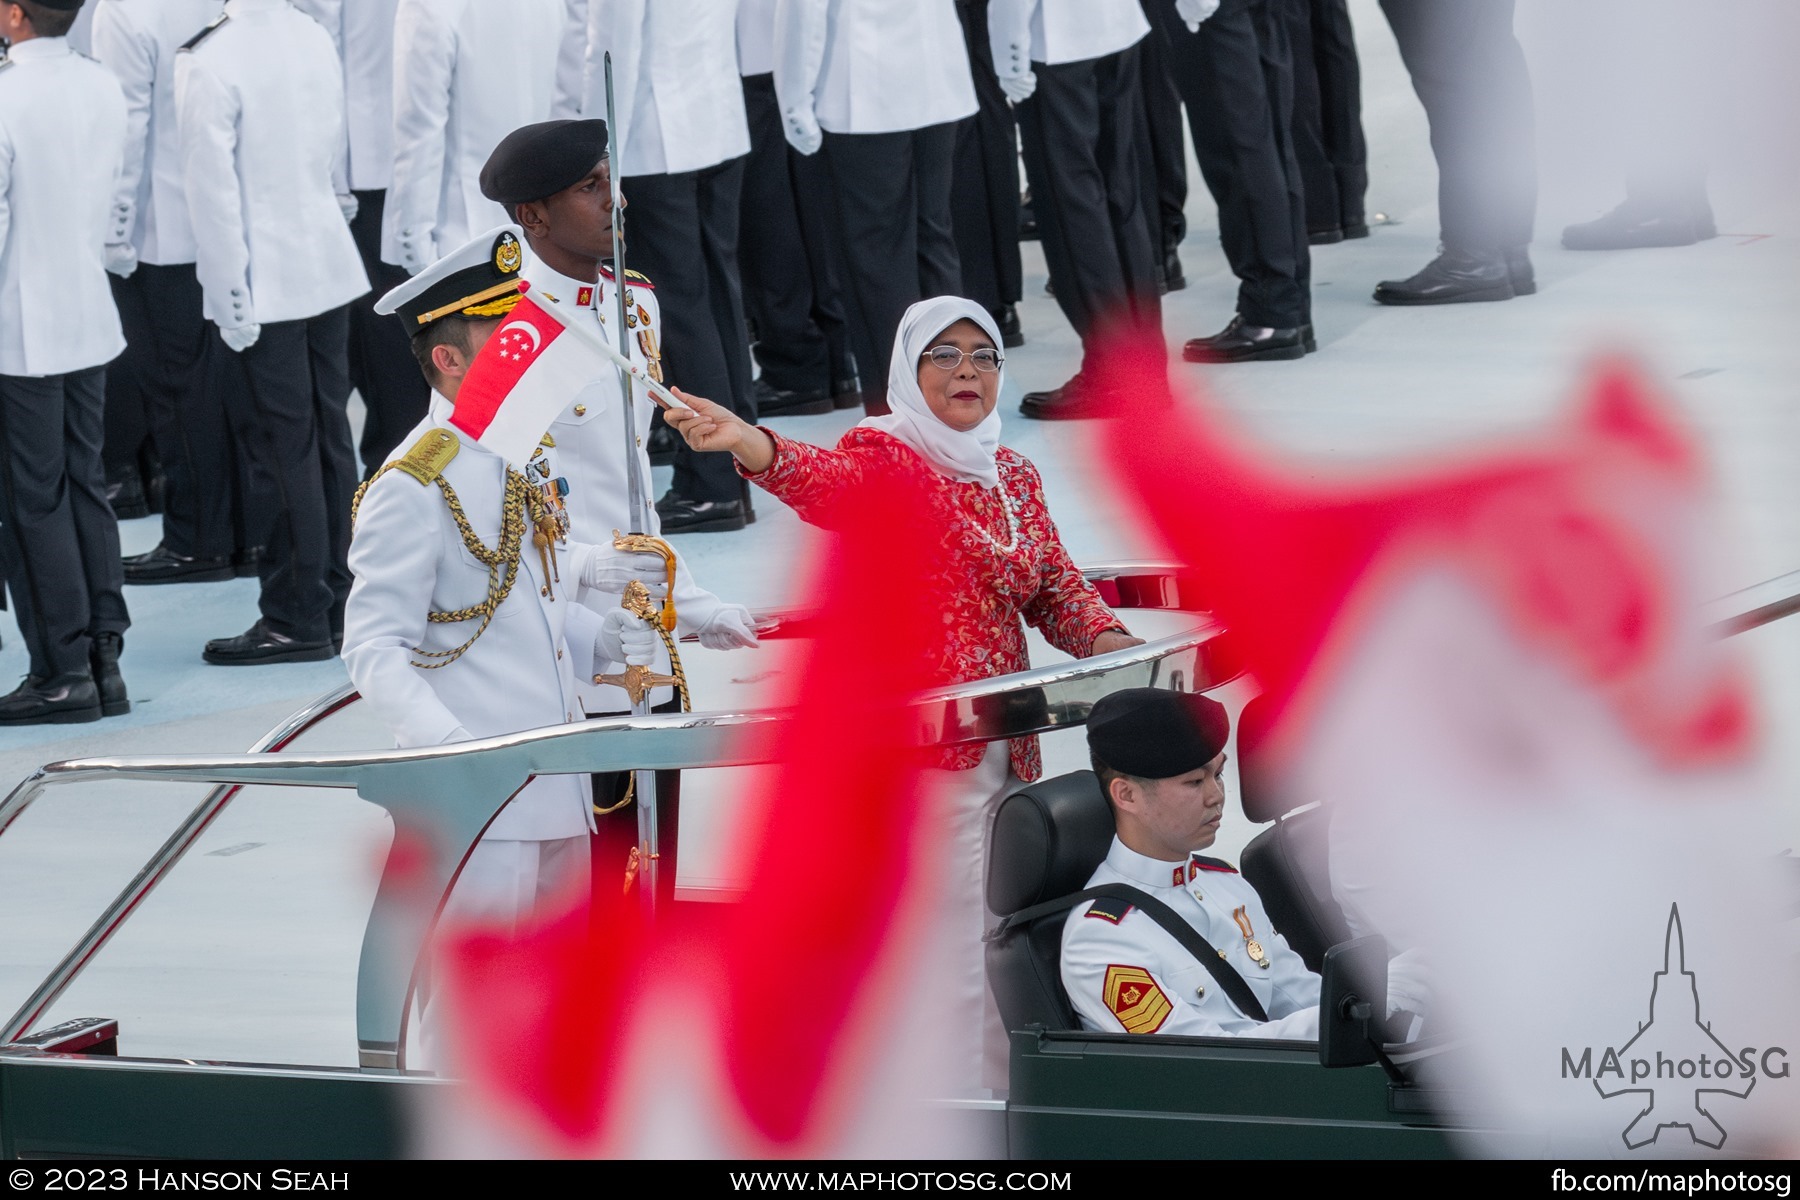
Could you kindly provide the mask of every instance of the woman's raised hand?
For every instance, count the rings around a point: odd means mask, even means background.
[[[672,392],[690,406],[689,411],[671,407],[664,410],[664,420],[696,451],[732,451],[741,439],[745,424],[727,408],[709,400],[689,394],[678,388],[671,388]]]
[[[672,407],[663,410],[664,419],[695,451],[708,452],[721,451],[731,453],[753,475],[768,468],[774,457],[774,445],[768,435],[739,418],[727,408],[709,400],[688,394],[677,388],[671,388],[672,392],[691,407],[688,411]]]

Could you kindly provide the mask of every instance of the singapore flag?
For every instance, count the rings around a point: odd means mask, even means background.
[[[451,424],[516,466],[522,466],[540,443],[545,432],[576,392],[612,368],[605,357],[567,326],[552,305],[539,305],[527,294],[521,300],[477,354],[457,396]]]

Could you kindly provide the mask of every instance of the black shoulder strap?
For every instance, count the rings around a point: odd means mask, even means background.
[[[191,51],[229,20],[229,14],[222,13],[179,47],[178,51]]]
[[[1209,973],[1241,1013],[1259,1023],[1270,1019],[1248,984],[1204,937],[1166,904],[1145,892],[1126,884],[1112,882],[1026,908],[1010,915],[985,937],[983,941],[994,941],[1043,917],[1066,911],[1088,900],[1110,899],[1127,901],[1140,909],[1180,943]]]

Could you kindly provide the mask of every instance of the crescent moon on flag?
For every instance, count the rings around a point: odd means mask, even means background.
[[[541,344],[541,336],[538,330],[530,323],[522,320],[516,320],[501,327],[500,334],[515,328],[521,329],[527,332],[532,340],[531,353],[535,354]]]

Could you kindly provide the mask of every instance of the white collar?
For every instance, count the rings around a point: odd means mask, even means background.
[[[607,277],[603,270],[597,281],[583,281],[563,274],[551,267],[535,254],[529,254],[520,275],[531,285],[530,292],[547,293],[547,298],[564,305],[574,306],[580,303],[580,294],[583,289],[590,290],[590,306],[598,310]]]
[[[15,62],[43,58],[65,57],[72,52],[65,37],[36,37],[10,45],[4,57]]]
[[[1178,886],[1175,877],[1179,872],[1185,874],[1187,859],[1176,861],[1166,861],[1141,854],[1129,848],[1115,835],[1106,859],[1107,864],[1121,875],[1132,881],[1146,886],[1162,888]]]

